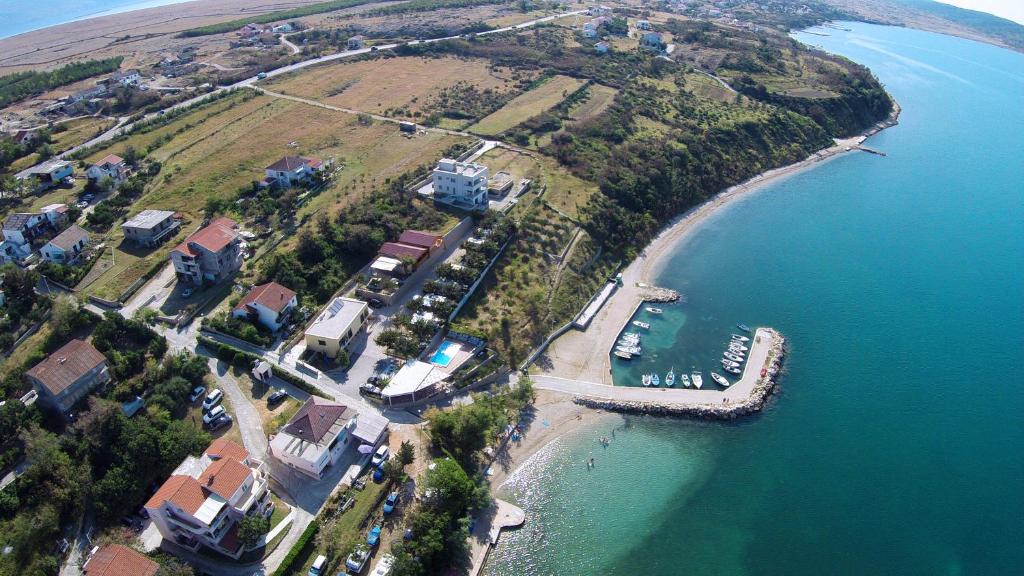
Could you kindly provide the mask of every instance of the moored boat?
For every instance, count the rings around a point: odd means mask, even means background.
[[[684,387],[689,387],[691,383],[689,374],[684,373],[680,375],[681,385]]]
[[[648,323],[637,320],[633,320],[632,324],[638,327],[646,330],[650,328],[650,326]]]
[[[691,375],[691,380],[694,386],[699,389],[702,388],[703,380],[702,376],[700,372],[693,372]]]
[[[643,374],[642,377],[642,385],[648,388],[651,384],[651,375],[649,374]]]
[[[731,337],[732,340],[741,342],[745,342],[749,341],[749,337],[748,337],[741,335],[736,334],[732,334]]]
[[[725,377],[715,372],[710,372],[711,377],[715,382],[724,387],[729,387],[730,383]]]
[[[749,350],[748,347],[747,347],[743,345],[738,342],[733,342],[728,345],[728,348],[732,349],[736,349],[745,352]]]
[[[617,346],[615,350],[628,353],[634,355],[641,355],[642,351],[641,347],[635,346]]]
[[[675,383],[675,378],[674,367],[670,369],[670,370],[666,376],[665,382],[667,387],[673,387]]]
[[[727,366],[723,366],[723,370],[729,373],[734,375],[738,375],[741,374],[741,370],[737,367]]]
[[[625,360],[631,360],[633,357],[633,355],[627,352],[624,352],[619,350],[615,350],[614,355],[619,358]]]
[[[729,360],[736,362],[743,362],[743,357],[727,352],[725,352],[724,354],[723,352],[723,357]]]
[[[652,373],[652,386],[656,386],[654,387],[660,386],[660,378],[657,373]]]
[[[744,332],[750,333],[751,332],[751,328],[744,324],[740,323],[739,323],[735,326],[739,329]]]
[[[655,314],[662,314],[663,312],[664,311],[660,308],[654,307],[646,307],[645,310],[650,313]]]
[[[739,368],[740,364],[740,363],[730,360],[722,358],[721,363],[724,368],[725,367],[735,368]]]

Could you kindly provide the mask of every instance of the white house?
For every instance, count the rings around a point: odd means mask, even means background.
[[[2,231],[4,239],[9,242],[16,245],[26,245],[39,234],[41,225],[47,220],[43,214],[35,213],[16,213],[5,218],[2,227]]]
[[[646,20],[638,20],[635,25],[638,30],[644,31],[648,31],[652,30],[652,26],[650,22]]]
[[[390,405],[411,402],[428,397],[436,393],[439,385],[448,377],[448,373],[431,363],[418,361],[409,361],[391,378],[382,391],[382,399]]]
[[[141,82],[141,76],[139,70],[129,70],[123,72],[119,71],[115,71],[110,78],[111,83],[119,84],[126,87],[137,85]]]
[[[265,179],[261,182],[261,186],[273,186],[290,187],[296,184],[309,180],[313,175],[326,169],[326,165],[321,159],[312,157],[286,156],[265,168]]]
[[[355,50],[362,49],[364,46],[366,38],[362,35],[358,35],[349,38],[347,42],[347,50]]]
[[[594,48],[596,52],[600,54],[604,54],[608,52],[610,48],[610,43],[603,41],[594,44]]]
[[[582,33],[584,37],[589,38],[594,38],[598,36],[598,25],[591,21],[584,24],[582,28]]]
[[[186,238],[183,242],[171,251],[170,257],[179,280],[190,282],[196,285],[201,285],[207,282],[217,283],[239,270],[243,261],[243,252],[241,246],[241,237],[237,230],[238,224],[229,218],[222,217],[214,220],[210,224]]]
[[[353,409],[344,405],[317,397],[312,395],[282,429],[270,439],[270,453],[278,461],[291,468],[316,479],[322,478],[326,470],[338,461],[352,442],[351,432],[355,429],[358,413]]]
[[[67,204],[58,203],[48,205],[41,208],[40,212],[52,226],[58,226],[62,224],[67,220],[68,208]]]
[[[330,358],[336,358],[341,350],[346,348],[353,338],[362,328],[369,315],[368,304],[364,301],[337,296],[320,315],[315,322],[310,325],[305,332],[305,341],[308,349],[321,353]]]
[[[447,158],[439,161],[432,174],[434,200],[458,207],[473,210],[486,209],[488,202],[488,167],[479,164],[467,162],[461,162]]]
[[[92,166],[87,169],[86,173],[89,180],[95,182],[99,182],[107,178],[112,179],[115,183],[119,183],[125,179],[129,173],[129,169],[124,159],[114,154],[109,154]]]
[[[51,159],[32,169],[30,174],[36,178],[38,184],[38,188],[43,190],[57,186],[63,183],[65,179],[73,176],[74,172],[73,165],[69,162],[57,159]]]
[[[180,227],[180,222],[173,211],[147,209],[127,220],[121,226],[126,240],[130,240],[141,246],[155,246],[172,234]]]
[[[264,326],[273,331],[279,330],[287,318],[288,314],[297,306],[297,297],[295,292],[275,282],[270,282],[262,285],[254,286],[235,307],[232,313],[234,317],[257,321]]]
[[[246,449],[231,441],[221,438],[214,441],[200,457],[188,456],[156,492],[145,505],[147,512],[163,538],[194,553],[204,546],[236,560],[246,551],[239,537],[239,523],[245,516],[268,516],[274,509],[270,496],[267,464],[251,456]]]
[[[274,33],[287,33],[291,32],[295,28],[289,23],[285,23],[272,27],[271,30]]]
[[[40,249],[41,256],[48,261],[61,264],[70,264],[76,261],[88,243],[89,237],[87,232],[75,223],[51,240]]]

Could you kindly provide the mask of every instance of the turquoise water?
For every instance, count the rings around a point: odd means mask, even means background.
[[[781,393],[761,415],[733,425],[618,416],[564,438],[514,478],[508,491],[528,512],[527,527],[502,536],[486,572],[491,575],[660,574],[754,575],[885,574],[1024,574],[1024,367],[1024,109],[1024,55],[954,38],[903,29],[848,23],[853,32],[800,38],[870,66],[904,107],[900,125],[873,138],[867,143],[889,155],[848,154],[748,195],[707,222],[673,257],[658,283],[685,292],[689,303],[669,309],[652,332],[652,365],[663,371],[713,360],[736,322],[777,327],[790,339],[791,349]],[[602,449],[596,439],[614,432],[610,446]],[[592,455],[597,463],[592,472],[583,463]]]
[[[451,362],[454,355],[452,348],[459,349],[459,344],[449,340],[445,340],[439,347],[432,356],[429,362],[441,367],[446,367]]]
[[[25,32],[59,24],[87,18],[158,6],[181,3],[191,0],[45,0],[41,2],[33,0],[1,0],[0,5],[0,39]]]

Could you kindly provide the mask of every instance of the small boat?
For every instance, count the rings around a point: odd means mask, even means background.
[[[737,328],[744,332],[750,333],[751,332],[751,328],[744,324],[741,323],[736,325]]]
[[[729,373],[734,375],[738,375],[741,374],[741,370],[737,367],[725,366],[723,366],[723,370]]]
[[[646,330],[650,328],[650,324],[637,320],[633,320],[632,324],[638,327]]]
[[[732,368],[739,368],[740,364],[737,362],[725,359],[721,359],[721,363],[723,367]]]
[[[723,353],[723,357],[729,360],[740,363],[744,361],[743,357],[727,352]]]
[[[633,357],[633,355],[627,352],[619,351],[621,350],[616,350],[615,352],[614,350],[614,355],[619,358],[625,360],[631,360]]]
[[[639,341],[624,340],[620,340],[616,342],[616,347],[631,347],[639,345]]]
[[[657,373],[652,373],[652,386],[656,387],[660,386],[660,378]]]
[[[711,377],[715,382],[724,387],[729,387],[730,383],[725,377],[715,372],[710,372]]]
[[[637,344],[640,342],[640,338],[622,338],[617,341],[621,343],[632,344]]]
[[[691,379],[695,387],[699,389],[702,387],[703,381],[702,376],[700,372],[693,372],[691,375]]]
[[[746,342],[750,340],[749,337],[748,337],[741,335],[736,334],[732,334],[731,337],[732,340],[742,342]]]
[[[642,385],[648,388],[651,384],[651,375],[649,374],[643,374],[642,377]]]
[[[726,352],[739,357],[742,359],[745,358],[745,353],[742,351],[730,348]]]
[[[618,346],[615,350],[628,353],[634,355],[640,355],[642,351],[641,347],[631,346]]]
[[[680,375],[681,385],[684,387],[688,387],[691,385],[690,376],[684,373]]]
[[[622,337],[627,338],[639,338],[641,334],[634,332],[626,332],[622,334]]]
[[[662,314],[663,310],[659,308],[653,307],[646,307],[645,310],[650,313],[655,314]]]
[[[731,349],[737,349],[741,351],[745,352],[749,350],[748,347],[745,346],[738,342],[732,342],[727,346]]]
[[[665,382],[667,387],[673,387],[675,383],[675,379],[674,366],[666,376]]]

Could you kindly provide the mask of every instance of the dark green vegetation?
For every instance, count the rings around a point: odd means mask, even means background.
[[[61,537],[70,537],[87,515],[93,518],[97,532],[116,524],[119,517],[142,507],[150,486],[166,477],[187,455],[202,452],[211,438],[186,418],[187,397],[193,387],[202,383],[208,372],[206,359],[185,354],[165,356],[166,342],[143,324],[109,314],[101,320],[65,301],[57,301],[49,323],[51,331],[40,349],[32,354],[23,368],[9,371],[4,380],[21,377],[22,371],[73,336],[84,337],[92,329],[92,342],[110,361],[116,384],[96,391],[68,426],[40,412],[37,404],[27,408],[17,402],[8,402],[0,412],[0,432],[7,443],[14,443],[26,455],[27,470],[11,485],[0,492],[0,546],[12,546],[11,554],[0,555],[0,575],[55,575],[59,564],[57,544]],[[139,395],[146,396],[146,408],[131,418],[126,417],[119,403]]]
[[[263,24],[282,21],[349,8],[355,6],[369,3],[373,0],[332,0],[329,1],[291,9],[275,11],[268,13],[190,29],[180,33],[181,37],[193,37],[224,33],[236,30],[250,23]]]
[[[50,300],[35,293],[35,289],[39,281],[38,272],[21,269],[12,263],[0,268],[3,279],[2,288],[7,299],[0,320],[0,351],[6,352],[27,329],[31,325],[41,320],[50,306]],[[6,399],[13,391],[5,389],[3,395]]]
[[[374,16],[398,14],[416,12],[427,12],[442,9],[455,9],[497,4],[505,4],[509,0],[410,0],[410,1],[391,5],[367,11],[365,14],[369,16]]]
[[[1009,46],[1019,50],[1024,49],[1024,26],[1015,22],[984,12],[972,10],[930,0],[898,0],[898,3],[904,3],[919,11],[961,24],[979,32],[993,36],[1003,41]]]
[[[72,63],[55,70],[39,72],[35,71],[21,72],[0,77],[0,108],[27,97],[40,94],[48,90],[101,74],[113,72],[118,69],[123,59],[121,56],[102,60],[94,60]]]

